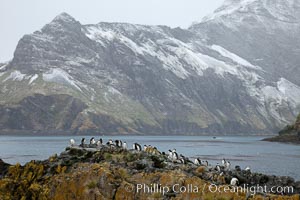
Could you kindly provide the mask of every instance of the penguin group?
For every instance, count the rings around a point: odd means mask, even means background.
[[[208,167],[208,161],[207,160],[203,161],[199,158],[195,158],[194,163],[195,165],[200,166],[204,166]]]
[[[211,171],[215,171],[213,176],[217,176],[217,179],[222,178],[224,179],[224,175],[230,173],[231,167],[231,162],[223,158],[220,165],[218,162],[216,166],[209,165],[207,160],[203,161],[199,158],[195,158],[193,162],[187,157],[181,154],[179,156],[176,150],[177,149],[169,150],[167,155],[165,152],[160,152],[157,148],[150,145],[144,145],[143,147],[138,143],[133,143],[131,150],[127,148],[127,143],[120,140],[115,140],[109,139],[104,145],[102,138],[96,141],[94,137],[92,137],[87,145],[86,143],[86,139],[82,138],[80,143],[78,146],[81,148],[95,148],[108,147],[113,149],[116,148],[128,150],[135,152],[144,152],[149,154],[166,156],[169,161],[176,164],[189,164],[198,166],[202,166]],[[239,181],[237,177],[232,177],[230,181],[230,185],[235,186],[239,185]],[[70,147],[76,147],[75,139],[70,139]],[[235,171],[242,171],[241,166],[235,166]],[[244,170],[250,172],[250,167],[246,167]],[[216,177],[212,177],[213,180]]]
[[[232,170],[231,169],[231,163],[228,161],[224,159],[223,160],[224,164],[223,164],[226,171]]]
[[[107,146],[105,147],[114,148],[121,148],[125,150],[129,150],[128,149],[127,143],[120,140],[118,140],[112,141],[114,140],[110,139],[104,145],[103,140],[102,138],[96,141],[94,137],[90,138],[89,144],[86,144],[86,139],[83,137],[81,140],[80,144],[78,146],[82,148],[97,148]],[[161,154],[165,155],[165,153],[163,152],[161,153],[157,148],[150,145],[144,145],[142,149],[142,146],[138,143],[134,143],[132,146],[132,150],[136,151],[137,152],[146,152],[150,154],[157,155],[161,155]],[[74,139],[70,139],[70,147],[76,147],[76,144]]]
[[[238,186],[241,184],[240,181],[237,176],[232,176],[231,165],[230,161],[227,160],[223,158],[221,162],[222,163],[221,165],[217,163],[213,170],[217,173],[213,174],[216,176],[219,181],[220,179],[224,180],[220,182],[225,183],[225,177],[231,181],[227,182],[230,183],[231,186]],[[251,171],[250,167],[246,167],[243,171],[240,166],[236,165],[234,169],[237,173],[240,173],[242,171],[246,172],[251,173]],[[212,180],[216,178],[214,177],[212,177]]]
[[[167,150],[169,151],[168,158],[170,160],[174,162],[175,161],[179,159],[177,158],[179,158],[177,153],[175,148],[174,150],[173,148],[173,150]]]
[[[106,142],[106,145],[104,145],[103,140],[101,137],[99,140],[95,140],[95,138],[94,137],[90,138],[88,145],[86,142],[86,139],[83,137],[81,140],[80,144],[78,146],[82,148],[98,148],[106,146],[112,148],[120,148],[127,149],[127,143],[125,142],[120,141],[122,140],[118,140],[112,141],[111,139]],[[76,144],[74,139],[70,139],[70,146],[72,147],[76,147]]]
[[[178,152],[177,154],[176,149],[172,149],[174,150],[168,150],[168,158],[171,162],[176,163],[184,164],[193,163],[188,157],[186,157],[183,155],[182,154],[178,155]]]
[[[103,141],[100,137],[100,139],[96,141],[94,137],[92,137],[89,142],[89,144],[86,144],[86,139],[84,138],[82,138],[80,143],[79,146],[79,147],[84,148],[96,148],[101,146],[103,142]],[[70,139],[70,141],[71,147],[75,147],[76,146],[75,141],[74,139]]]

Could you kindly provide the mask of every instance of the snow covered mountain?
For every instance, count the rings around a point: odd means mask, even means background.
[[[276,5],[266,0],[230,0],[201,22],[192,26],[186,30],[178,28],[173,29],[165,26],[151,26],[120,23],[101,23],[94,25],[83,25],[67,14],[62,13],[40,30],[25,36],[20,40],[12,61],[0,66],[0,129],[4,132],[70,133],[97,133],[101,134],[124,133],[167,134],[237,134],[274,133],[293,120],[300,110],[300,88],[298,59],[300,42],[296,35],[299,31],[298,21],[300,12],[299,3],[291,0],[287,1],[276,0]]]
[[[234,53],[236,53],[250,62],[261,67],[272,75],[276,79],[283,77],[298,85],[300,84],[299,74],[300,72],[299,64],[300,58],[300,0],[226,0],[223,5],[212,14],[204,18],[201,23],[193,25],[190,30],[196,32],[208,40],[208,43],[216,43]]]

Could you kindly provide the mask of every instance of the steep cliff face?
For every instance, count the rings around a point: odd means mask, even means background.
[[[292,121],[300,110],[300,84],[297,78],[300,74],[296,55],[300,45],[299,38],[295,36],[298,32],[298,2],[287,4],[278,0],[274,8],[269,1],[228,1],[210,17],[186,30],[178,28],[172,29],[165,26],[151,26],[120,23],[101,23],[94,25],[83,25],[64,12],[40,30],[25,36],[20,40],[12,61],[2,66],[0,72],[0,105],[19,104],[25,98],[37,94],[49,95],[64,94],[80,100],[86,106],[80,115],[86,125],[76,129],[83,132],[92,130],[99,131],[108,123],[110,128],[106,129],[110,133],[181,134],[237,134],[274,133],[286,124]],[[277,18],[260,14],[267,9]],[[283,13],[287,8],[293,16],[287,16]],[[255,21],[247,20],[255,16]],[[286,22],[289,26],[282,27]]]

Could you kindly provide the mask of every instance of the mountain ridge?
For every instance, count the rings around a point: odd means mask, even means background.
[[[282,77],[270,69],[270,61],[258,62],[243,55],[243,49],[239,53],[232,45],[222,42],[227,35],[222,39],[220,35],[208,35],[210,31],[219,28],[205,21],[186,29],[123,23],[103,23],[83,25],[68,14],[62,13],[39,31],[24,36],[18,43],[13,60],[0,73],[0,83],[1,89],[0,104],[4,106],[8,104],[17,105],[25,98],[38,94],[47,96],[56,95],[68,95],[81,101],[87,108],[80,113],[81,121],[72,125],[71,132],[76,134],[92,132],[150,134],[241,134],[274,133],[287,123],[293,121],[300,108],[300,88],[294,78],[298,71],[290,78],[286,72]],[[5,126],[7,120],[14,116],[5,114],[0,120],[0,129],[15,128]],[[113,130],[103,128],[108,123],[112,127],[120,127]],[[104,120],[102,116],[107,116],[112,123]],[[251,48],[245,51],[255,51]]]

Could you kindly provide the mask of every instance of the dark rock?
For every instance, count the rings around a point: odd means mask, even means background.
[[[150,162],[144,159],[142,160],[138,160],[140,161],[135,162],[135,167],[133,167],[137,170],[146,170],[144,169],[148,168],[152,166],[152,163],[148,163]]]
[[[160,157],[156,156],[152,155],[154,156],[151,156],[151,160],[153,161],[153,167],[156,168],[164,168],[166,166],[165,161],[165,160]]]
[[[294,183],[294,188],[298,191],[300,191],[300,181],[298,181]]]
[[[6,163],[1,159],[0,160],[0,178],[4,177],[7,172],[8,172],[8,167],[9,169],[10,164]]]

